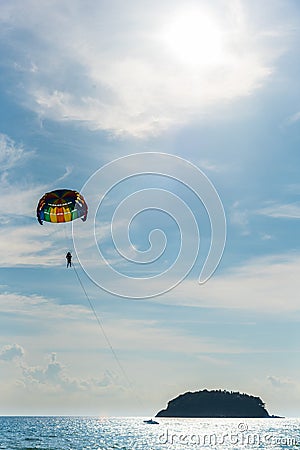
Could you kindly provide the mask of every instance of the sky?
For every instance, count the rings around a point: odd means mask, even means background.
[[[0,10],[0,228],[0,390],[2,415],[59,414],[115,416],[154,415],[181,392],[220,388],[260,396],[271,414],[299,418],[300,390],[299,326],[300,208],[300,89],[299,72],[300,4],[294,0],[200,0],[196,1],[162,0],[94,1],[72,0],[2,0]],[[45,192],[64,188],[81,191],[89,206],[88,220],[69,224],[37,223],[36,204]],[[65,254],[69,249],[73,255],[74,268],[66,268]],[[210,262],[204,283],[198,280],[208,258]]]

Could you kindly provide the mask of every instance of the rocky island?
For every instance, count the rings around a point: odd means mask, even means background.
[[[169,401],[166,409],[162,410],[157,413],[156,417],[170,417],[193,418],[266,418],[271,417],[266,409],[264,403],[259,397],[255,397],[244,393],[222,390],[213,390],[209,391],[205,390],[193,392],[187,392]]]

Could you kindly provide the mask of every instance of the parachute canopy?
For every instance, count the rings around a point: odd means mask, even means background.
[[[37,219],[42,226],[43,221],[55,223],[60,223],[69,222],[79,218],[85,221],[87,217],[88,207],[82,195],[77,191],[65,189],[60,189],[44,194],[42,198],[39,201],[37,208]]]

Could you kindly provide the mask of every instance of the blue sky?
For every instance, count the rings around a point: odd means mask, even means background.
[[[47,2],[3,0],[0,9],[1,36],[0,85],[0,204],[1,208],[0,321],[1,414],[52,414],[151,415],[162,409],[170,398],[189,390],[221,388],[242,391],[262,397],[271,413],[289,416],[299,416],[299,272],[300,166],[299,3],[291,0],[255,1],[238,0],[188,1],[55,1]],[[97,219],[97,238],[110,265],[129,276],[149,277],[163,270],[170,286],[174,280],[167,267],[175,261],[180,244],[179,228],[168,214],[151,210],[138,215],[131,225],[132,251],[147,249],[150,230],[161,228],[169,238],[165,252],[155,263],[135,266],[115,251],[109,228],[116,206],[137,190],[155,188],[171,190],[189,206],[199,227],[201,247],[192,271],[174,289],[153,298],[135,299],[112,295],[93,283],[77,262],[76,268],[126,376],[120,369],[95,318],[74,271],[65,268],[65,253],[72,245],[71,227],[39,226],[35,214],[37,201],[45,192],[64,187],[80,190],[95,172],[120,157],[143,152],[157,152],[157,171],[162,166],[161,152],[177,156],[197,166],[216,188],[224,207],[227,225],[227,243],[216,273],[202,286],[197,281],[211,241],[208,216],[202,204],[186,187],[160,175],[139,175],[117,186],[109,194]],[[85,240],[91,228],[79,220],[75,228],[83,244],[83,260],[102,276],[105,270]],[[116,230],[127,237],[127,225],[121,215],[116,223]],[[187,244],[194,248],[194,236],[186,236]],[[178,221],[183,224],[186,216],[178,209]],[[95,191],[95,198],[85,198],[91,205],[100,193]],[[135,170],[143,172],[148,169],[139,165]],[[154,278],[153,288],[161,288]],[[143,208],[143,200],[135,201]]]

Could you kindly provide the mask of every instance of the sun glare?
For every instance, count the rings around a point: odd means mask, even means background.
[[[206,65],[217,64],[221,62],[223,58],[223,50],[222,33],[217,23],[213,18],[206,14],[198,11],[189,11],[173,17],[167,25],[163,34],[163,39],[167,47],[173,56],[182,62],[187,64],[200,65]]]

